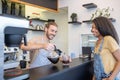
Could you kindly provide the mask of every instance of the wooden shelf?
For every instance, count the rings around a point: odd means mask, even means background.
[[[89,3],[87,4],[83,4],[82,6],[88,9],[93,8],[97,8],[97,5],[93,3]]]
[[[44,30],[40,30],[32,29],[29,28],[28,30],[35,31],[40,31],[44,32]]]
[[[84,20],[83,23],[92,23],[92,21],[90,20]],[[113,18],[109,18],[110,21],[115,22],[117,20]]]
[[[46,20],[37,18],[33,18],[28,20],[31,20],[44,22],[55,22],[55,20],[54,19],[50,19]]]
[[[22,16],[13,15],[9,14],[0,14],[0,16],[9,17],[10,18],[23,19],[28,19]]]
[[[84,21],[82,22],[84,23],[91,23],[91,20],[86,20]]]
[[[70,24],[81,24],[83,23],[76,21],[78,22],[67,22]]]
[[[37,18],[33,18],[29,20],[41,21],[44,22],[48,22],[48,20],[45,20]]]

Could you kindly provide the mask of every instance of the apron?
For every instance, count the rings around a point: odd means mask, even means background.
[[[31,56],[33,57],[31,61],[30,68],[33,68],[42,66],[47,65],[52,63],[48,60],[47,55],[48,57],[49,53],[47,50],[43,49],[38,49],[40,50],[33,51],[35,52],[30,54],[34,54]],[[45,43],[43,42],[45,41],[43,37],[41,39],[41,43]]]
[[[94,66],[93,64],[94,68],[94,72],[96,80],[101,80],[110,76],[112,72],[111,72],[108,74],[107,75],[104,71],[104,69],[102,61],[100,54],[100,52],[101,52],[104,40],[105,39],[103,39],[100,45],[100,47],[98,53],[94,53]],[[120,75],[120,73],[118,73],[118,74],[114,80],[120,80],[120,77],[117,76]]]
[[[30,68],[33,68],[42,66],[47,65],[52,63],[48,60],[48,58],[47,57],[49,53],[49,52],[44,49],[40,49],[36,56],[35,57],[33,61],[30,65]]]

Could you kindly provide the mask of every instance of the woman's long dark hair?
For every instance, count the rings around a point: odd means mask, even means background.
[[[108,18],[104,17],[99,17],[95,18],[92,22],[96,25],[96,27],[100,33],[103,37],[108,36],[108,35],[113,37],[119,45],[119,38],[117,33],[112,23]]]

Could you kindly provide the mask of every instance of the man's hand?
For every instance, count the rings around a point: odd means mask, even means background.
[[[45,49],[49,51],[53,51],[55,48],[54,44],[50,43],[45,43],[43,47]]]

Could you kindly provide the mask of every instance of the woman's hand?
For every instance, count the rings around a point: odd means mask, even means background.
[[[94,74],[92,80],[95,80],[95,76]]]
[[[114,80],[114,78],[110,77],[108,78],[101,79],[104,80]]]

